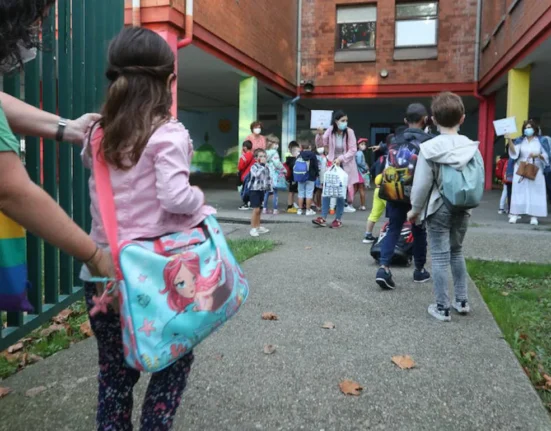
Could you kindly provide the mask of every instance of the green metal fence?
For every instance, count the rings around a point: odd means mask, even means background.
[[[76,118],[87,112],[96,112],[100,108],[106,87],[104,75],[107,44],[124,25],[124,0],[58,0],[43,23],[42,32],[42,50],[37,59],[27,64],[24,72],[3,78],[3,91],[24,100],[28,103],[67,118]],[[0,352],[82,296],[82,290],[79,278],[80,263],[31,234],[27,234],[27,250],[29,277],[32,287],[29,293],[29,298],[34,307],[34,313],[4,313],[0,323]],[[88,175],[81,164],[79,147],[33,137],[21,137],[25,142],[25,161],[30,177],[50,194],[81,227],[88,230],[90,225],[89,202],[87,183]]]

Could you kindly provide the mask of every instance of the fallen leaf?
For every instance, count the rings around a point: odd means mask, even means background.
[[[305,250],[310,250],[313,248],[311,246],[307,246],[306,245]]]
[[[12,354],[21,350],[24,348],[24,344],[21,342],[18,343],[13,345],[8,348],[7,351],[8,353]]]
[[[69,317],[73,314],[73,311],[69,309],[66,309],[62,311],[52,319],[54,322],[60,324],[66,322]]]
[[[46,338],[50,336],[51,334],[65,330],[67,331],[67,328],[62,324],[53,324],[46,328],[40,332],[40,336]]]
[[[266,312],[262,314],[262,320],[279,320],[278,316],[275,313],[271,312]]]
[[[334,323],[330,322],[325,322],[322,326],[323,329],[335,329],[335,327],[336,327]]]
[[[30,338],[24,338],[19,341],[25,344],[32,341],[34,339]]]
[[[342,393],[346,395],[360,396],[358,395],[360,395],[363,388],[360,384],[354,381],[350,380],[345,380],[340,383],[339,382],[339,387]]]
[[[501,292],[502,296],[509,296],[509,292]]]
[[[27,390],[26,392],[26,396],[29,397],[34,397],[47,390],[48,389],[44,386],[40,386]]]
[[[93,336],[93,332],[91,328],[89,320],[87,320],[87,321],[80,325],[80,331],[84,336],[91,337]]]
[[[545,381],[546,388],[547,387],[551,387],[551,376],[547,375],[548,374],[543,374],[543,378]]]
[[[215,356],[215,359],[218,360],[222,360],[224,356],[223,354],[219,354]]]
[[[523,340],[527,340],[528,338],[529,337],[525,334],[521,334],[520,333],[519,338]]]
[[[33,364],[42,360],[44,359],[40,356],[35,354],[26,354],[26,359],[25,357],[26,364]]]
[[[10,393],[13,391],[9,388],[5,387],[0,387],[0,399],[6,396]]]
[[[276,346],[269,344],[264,346],[264,353],[267,355],[273,354],[276,350]]]
[[[416,365],[412,358],[408,355],[404,356],[396,356],[392,357],[392,362],[397,365],[397,366],[403,370],[406,369],[411,369],[415,367]]]

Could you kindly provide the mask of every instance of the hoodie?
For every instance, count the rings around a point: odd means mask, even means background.
[[[443,134],[423,143],[420,148],[420,154],[416,166],[415,173],[411,195],[411,200],[412,208],[415,213],[420,214],[422,219],[436,213],[444,203],[439,191],[439,187],[435,187],[439,174],[439,165],[448,165],[458,170],[462,170],[470,161],[478,151],[479,142],[471,140],[465,136]]]
[[[317,154],[312,151],[304,150],[300,152],[299,157],[303,159],[304,161],[309,162],[309,181],[315,181],[319,175],[319,169],[317,157]]]

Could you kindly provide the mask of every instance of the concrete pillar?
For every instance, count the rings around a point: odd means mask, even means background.
[[[281,150],[281,154],[283,161],[288,151],[288,146],[290,142],[296,140],[297,116],[297,111],[296,104],[288,100],[283,103],[282,112],[282,129]]]
[[[256,77],[249,77],[241,79],[239,93],[239,154],[241,154],[242,144],[251,133],[250,127],[251,123],[257,120],[258,81]]]
[[[530,65],[522,69],[513,69],[508,72],[507,106],[507,117],[516,117],[517,133],[514,137],[520,136],[522,133],[522,125],[525,120],[529,119],[529,101],[530,87],[531,67]]]

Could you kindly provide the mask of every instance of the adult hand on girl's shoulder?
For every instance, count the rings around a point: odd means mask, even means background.
[[[64,132],[63,139],[64,141],[78,144],[83,142],[85,135],[93,124],[101,118],[101,114],[91,113],[87,113],[75,120],[68,121],[67,125]]]

